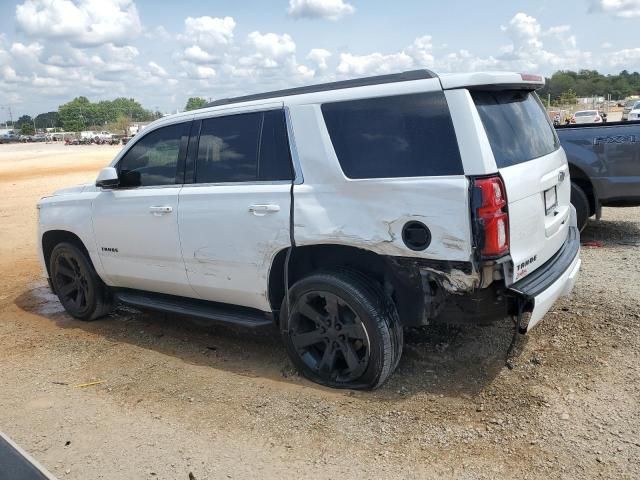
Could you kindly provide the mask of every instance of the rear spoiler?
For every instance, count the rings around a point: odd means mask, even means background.
[[[456,89],[461,88],[491,90],[519,89],[526,90],[536,90],[545,86],[545,80],[544,76],[535,74],[507,72],[477,72],[479,73],[459,74],[446,74],[438,75],[443,89]]]

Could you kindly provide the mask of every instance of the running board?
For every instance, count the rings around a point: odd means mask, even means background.
[[[273,325],[273,320],[269,318],[269,314],[261,311],[244,307],[176,296],[126,289],[117,289],[114,293],[115,300],[129,306],[140,308],[160,311],[193,317],[198,320],[195,322],[203,325],[220,324],[233,325],[247,328],[257,328]]]

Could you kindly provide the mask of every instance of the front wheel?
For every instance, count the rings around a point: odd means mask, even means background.
[[[53,288],[65,310],[75,318],[86,321],[96,319],[107,314],[111,309],[110,295],[107,288],[99,277],[85,253],[76,246],[70,243],[60,243],[54,247],[49,260],[49,272]]]
[[[357,272],[347,270],[313,274],[300,280],[292,286],[289,292],[290,312],[287,311],[285,298],[281,325],[283,338],[292,362],[304,376],[314,382],[336,388],[373,389],[383,384],[396,367],[402,352],[403,333],[395,306],[391,300],[377,284],[367,277]]]

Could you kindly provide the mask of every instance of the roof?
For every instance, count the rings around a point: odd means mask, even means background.
[[[221,99],[207,104],[204,108],[251,101],[312,93],[374,85],[384,84],[417,80],[436,78],[438,76],[431,71],[426,69],[422,69],[393,74],[366,77],[355,79],[319,84],[287,89],[230,98]]]

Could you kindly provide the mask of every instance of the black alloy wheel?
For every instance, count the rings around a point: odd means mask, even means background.
[[[49,261],[49,269],[50,277],[53,288],[65,310],[74,317],[83,320],[93,320],[108,313],[112,309],[108,290],[97,274],[84,252],[74,245],[69,243],[59,243],[52,251]]]
[[[336,388],[373,389],[381,385],[395,369],[402,352],[403,334],[395,305],[376,282],[361,273],[348,270],[338,270],[312,274],[297,281],[289,290],[289,310],[285,297],[280,317],[280,325],[284,341],[291,360],[300,372],[311,381]]]
[[[368,367],[370,352],[368,335],[357,313],[341,298],[331,292],[315,291],[303,295],[296,303],[291,312],[289,334],[299,356],[308,368],[324,381],[334,383],[350,382],[360,377]]]

